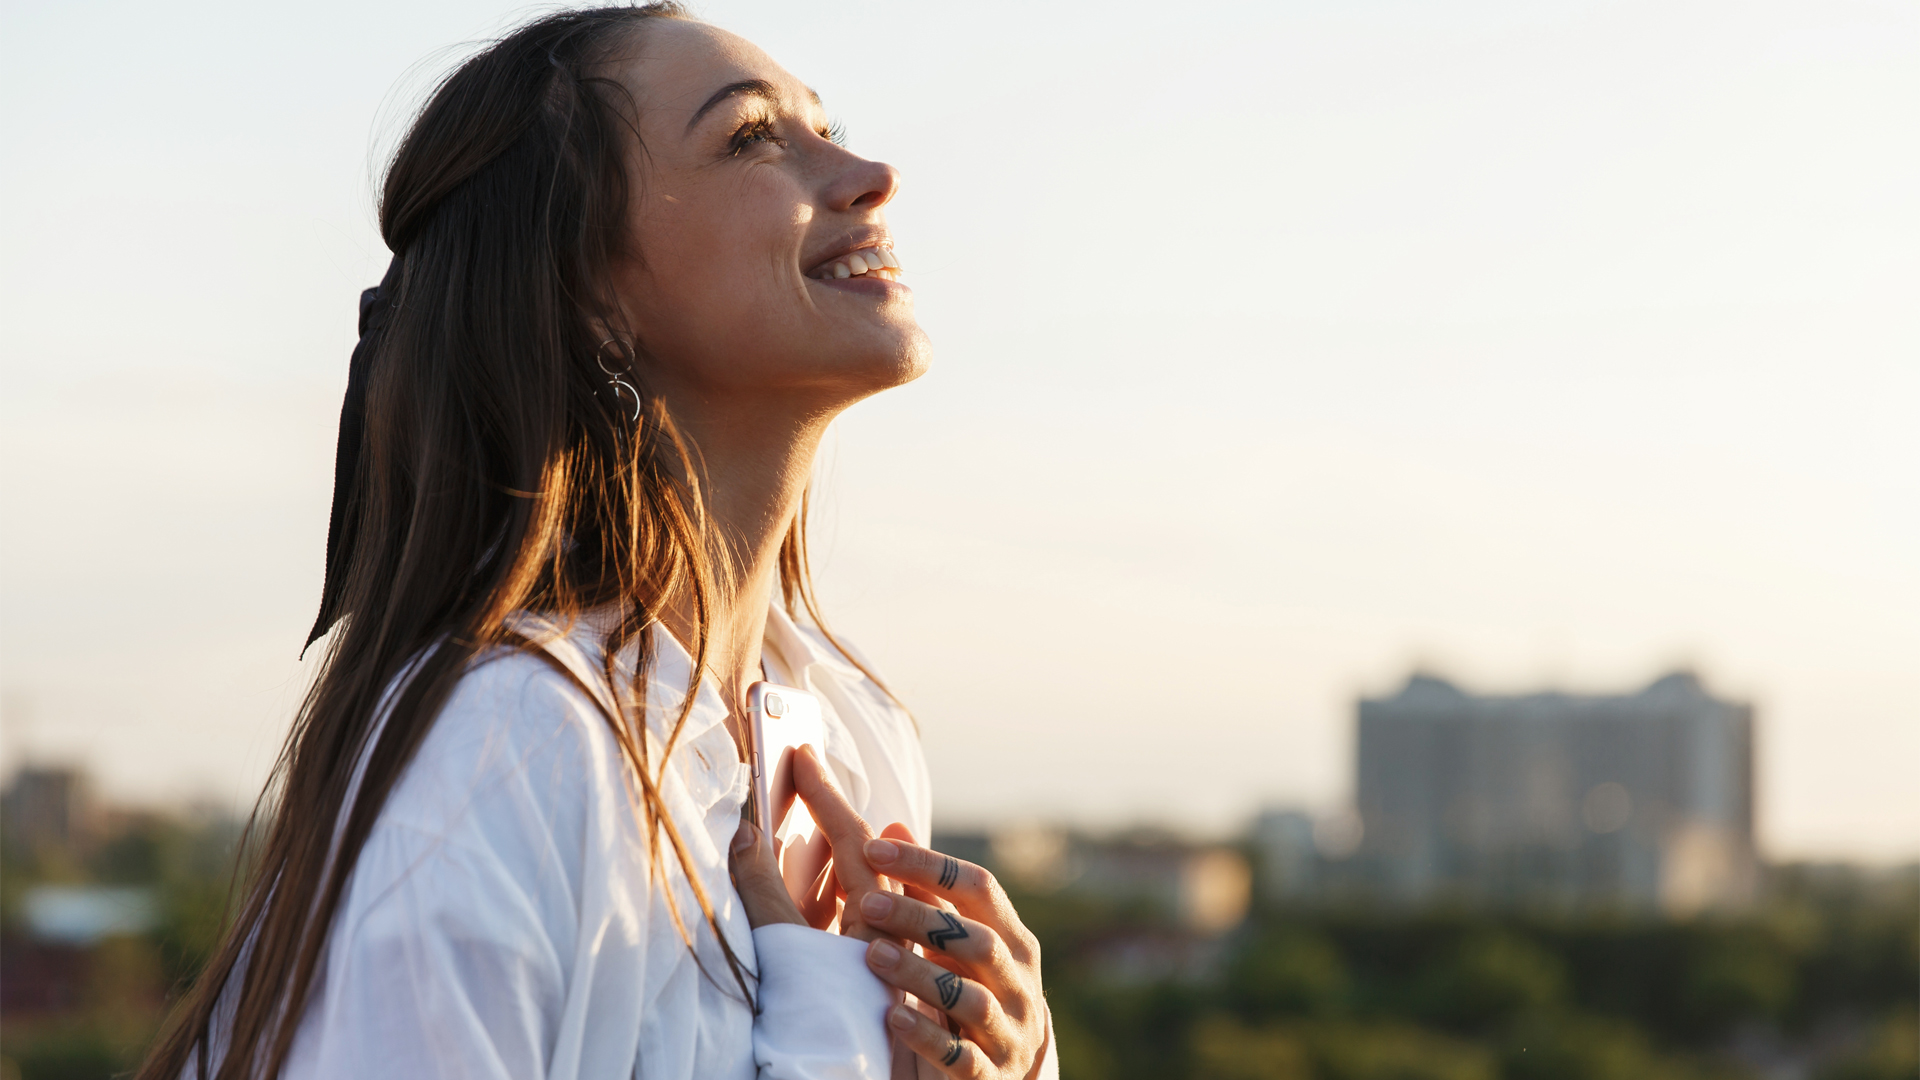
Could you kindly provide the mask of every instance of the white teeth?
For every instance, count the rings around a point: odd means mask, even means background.
[[[904,268],[890,247],[879,247],[853,252],[818,273],[819,278],[846,279],[852,277],[873,274],[889,280],[898,280],[898,274]]]

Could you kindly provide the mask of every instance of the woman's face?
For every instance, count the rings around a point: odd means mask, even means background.
[[[899,281],[884,209],[899,185],[894,168],[864,159],[834,143],[821,105],[810,90],[749,42],[701,23],[655,19],[624,54],[623,75],[640,108],[641,148],[630,154],[632,256],[616,270],[616,286],[641,347],[643,371],[661,392],[686,394],[703,403],[763,396],[808,410],[828,409],[919,376],[927,364],[929,345],[914,316],[911,290]]]

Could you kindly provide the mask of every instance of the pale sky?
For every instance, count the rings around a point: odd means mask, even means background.
[[[891,220],[937,354],[931,375],[848,413],[823,464],[816,540],[829,617],[886,672],[922,720],[943,821],[1062,819],[1095,827],[1156,820],[1219,834],[1268,804],[1334,810],[1349,796],[1355,696],[1393,689],[1417,663],[1480,690],[1632,690],[1681,663],[1759,710],[1762,844],[1776,856],[1890,859],[1920,856],[1920,320],[1920,9],[1908,2],[1392,2],[872,4],[714,0],[697,11],[758,42],[821,93],[859,150],[905,172]],[[336,422],[359,293],[386,265],[372,201],[381,160],[426,86],[472,43],[536,9],[480,2],[223,5],[7,5],[0,183],[0,448],[8,510],[0,524],[0,763],[83,761],[121,798],[251,800],[308,673],[294,659],[318,598]]]

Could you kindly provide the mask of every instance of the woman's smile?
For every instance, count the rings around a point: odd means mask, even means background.
[[[861,247],[830,257],[806,273],[809,278],[822,281],[843,281],[868,275],[890,282],[897,282],[903,269],[888,242]]]
[[[887,248],[869,248],[837,259],[807,275],[811,285],[839,292],[862,294],[887,300],[909,300],[913,290],[899,279],[900,270],[898,261]]]

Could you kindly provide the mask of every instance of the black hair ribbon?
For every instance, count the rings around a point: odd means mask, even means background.
[[[327,537],[325,573],[319,613],[301,653],[326,633],[340,617],[346,574],[358,532],[358,515],[353,513],[364,437],[365,401],[372,357],[374,332],[383,326],[398,284],[401,260],[396,254],[378,286],[361,291],[358,324],[359,339],[351,355],[347,384],[340,416],[331,513]]]

